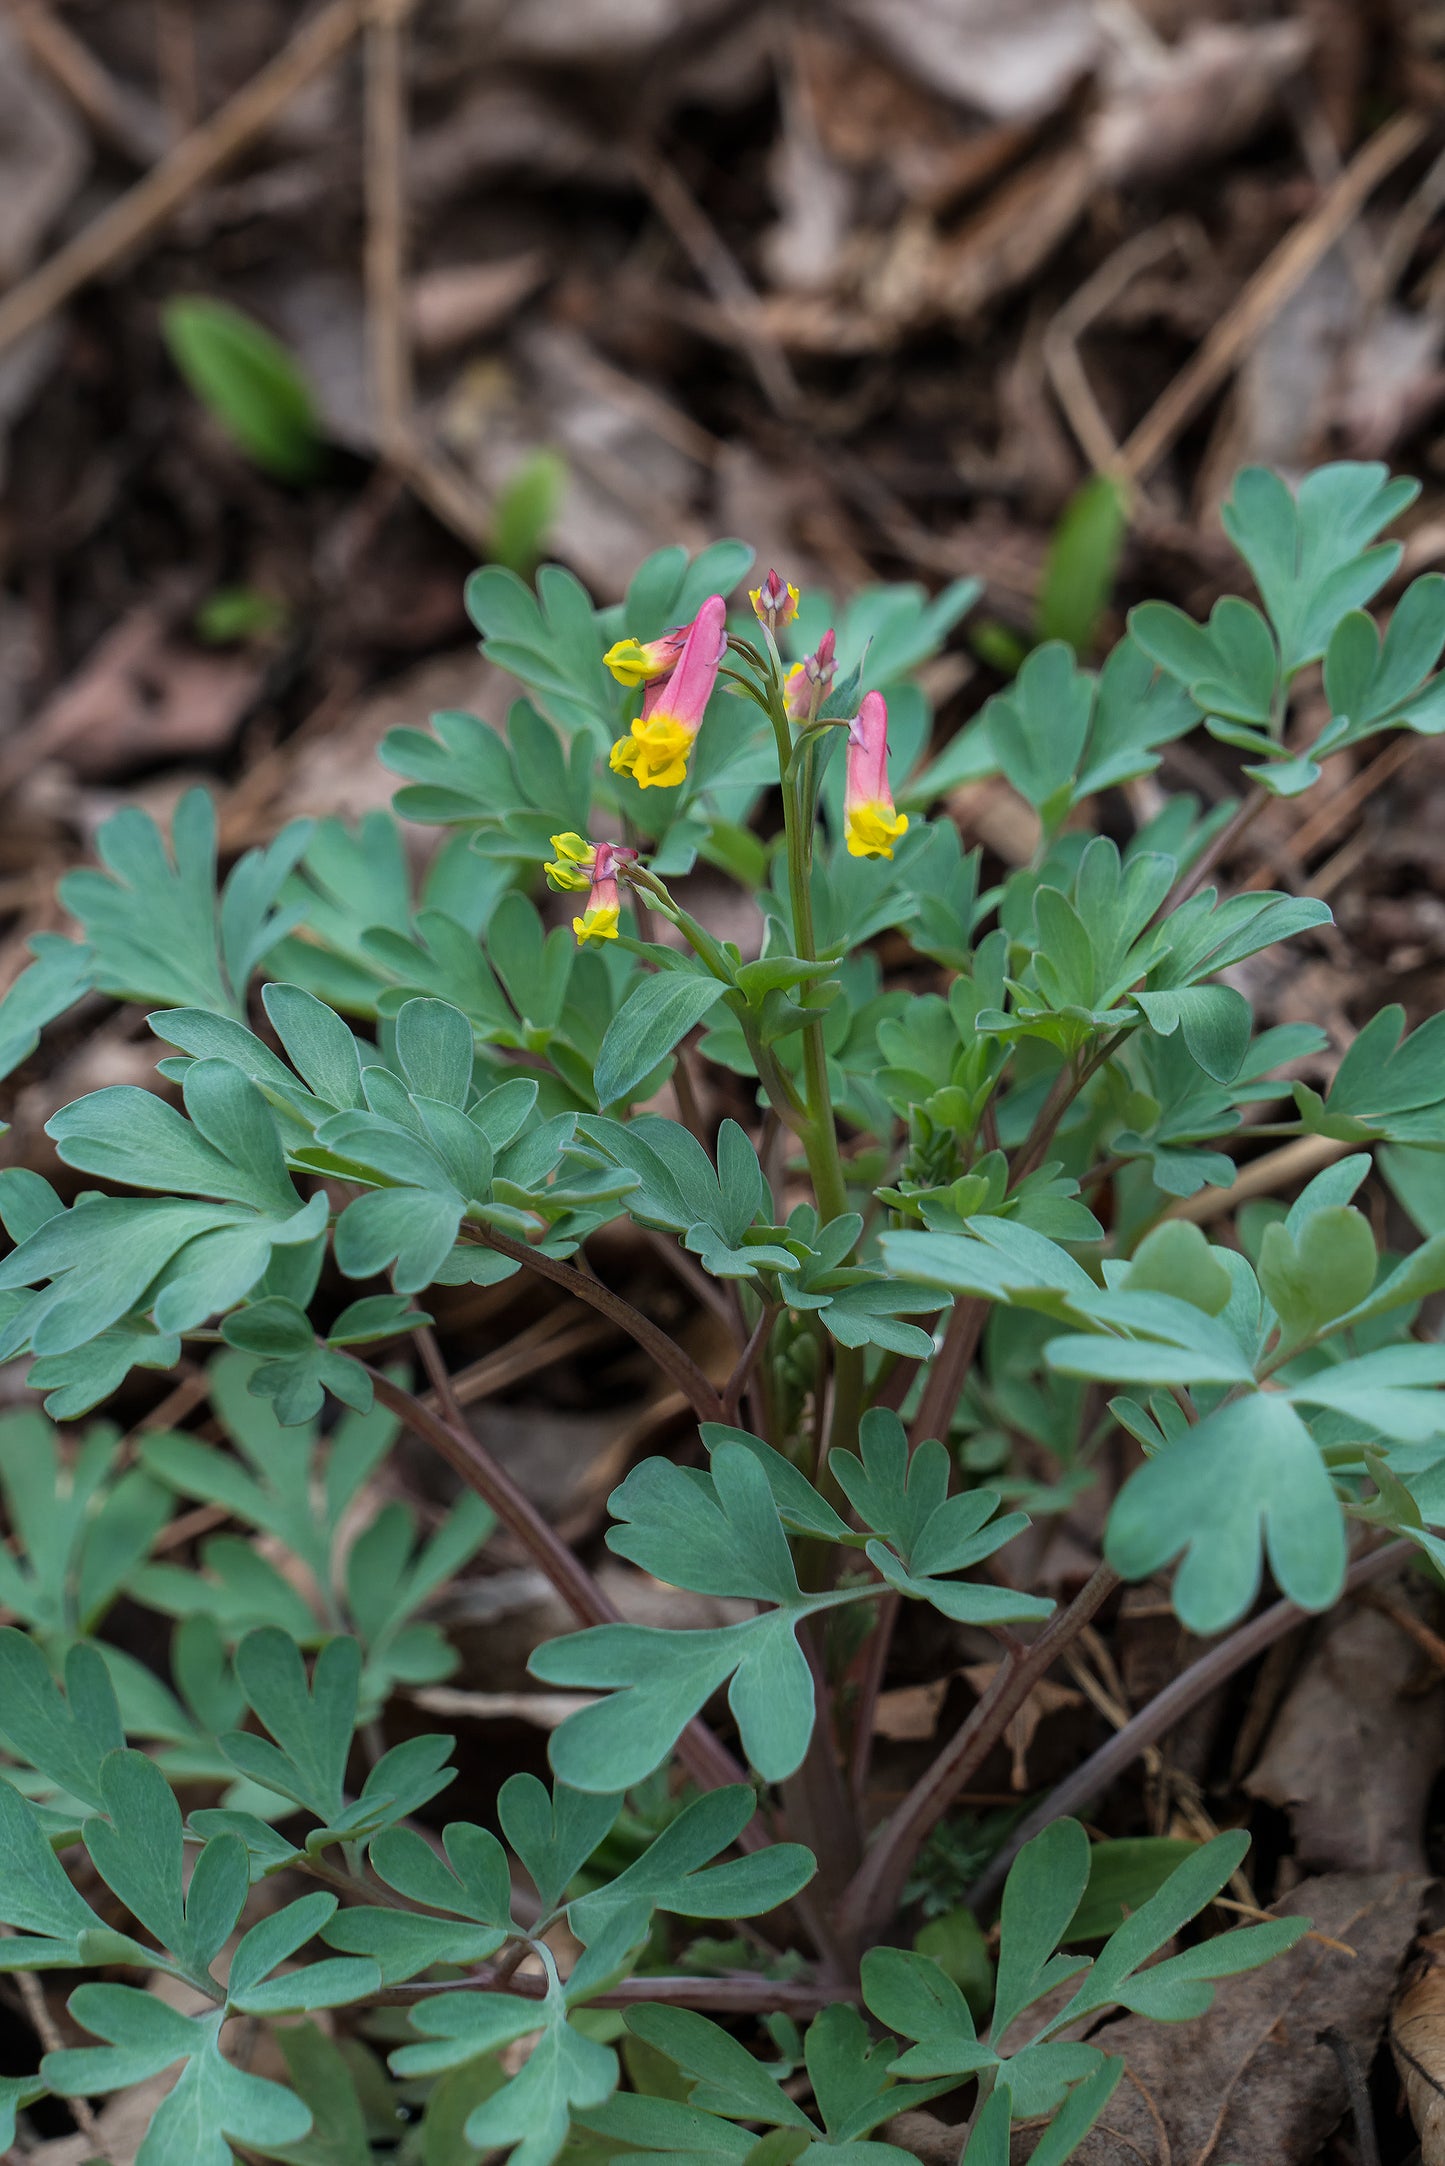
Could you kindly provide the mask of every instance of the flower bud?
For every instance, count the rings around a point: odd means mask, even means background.
[[[750,590],[749,598],[758,620],[774,633],[792,622],[797,613],[799,595],[796,586],[784,581],[776,570],[771,568],[758,588]]]

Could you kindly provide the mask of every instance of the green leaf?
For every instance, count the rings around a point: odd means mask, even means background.
[[[88,987],[90,980],[90,957],[84,947],[54,935],[38,935],[30,944],[35,960],[16,978],[0,1000],[0,1079],[11,1074],[36,1050],[43,1027],[70,1008]],[[0,1134],[7,1132],[7,1124],[0,1122]]]
[[[218,904],[216,892],[217,837],[214,808],[205,790],[192,790],[180,800],[172,820],[172,862],[155,821],[137,807],[125,807],[98,828],[95,843],[106,870],[82,869],[66,876],[59,885],[62,902],[83,924],[92,952],[94,982],[100,988],[131,999],[206,1010],[242,1021],[250,974],[299,921],[303,905],[276,900],[313,833],[311,821],[292,821],[265,849],[246,852],[229,873]]]
[[[1052,2017],[1048,2029],[1059,2031],[1088,2013],[1115,2003],[1166,2022],[1204,2014],[1213,2002],[1212,1980],[1253,1968],[1297,1942],[1309,1929],[1308,1919],[1286,1918],[1205,1940],[1180,1955],[1140,1969],[1213,1899],[1242,1861],[1250,1845],[1243,1831],[1232,1831],[1201,1846],[1170,1875],[1158,1892],[1127,1918],[1101,1950],[1070,2002]]]
[[[1317,468],[1304,479],[1293,496],[1280,476],[1258,466],[1241,470],[1222,515],[1226,533],[1250,567],[1279,639],[1287,675],[1323,653],[1336,624],[1345,613],[1369,601],[1397,568],[1402,551],[1398,543],[1368,546],[1418,495],[1418,484],[1407,479],[1390,480],[1383,464],[1342,462]]]
[[[1057,808],[1059,817],[1069,807],[1068,787],[1082,759],[1093,709],[1094,691],[1092,680],[1076,667],[1070,649],[1057,639],[1031,652],[1008,691],[993,695],[982,715],[1001,770],[1016,790],[1044,814]]]
[[[711,1451],[711,1478],[703,1483],[671,1461],[659,1458],[642,1461],[608,1499],[608,1509],[618,1523],[607,1531],[608,1546],[655,1575],[698,1592],[785,1603],[799,1600],[798,1581],[767,1478],[757,1457],[741,1445],[721,1443]]]
[[[44,1833],[36,1807],[8,1782],[0,1779],[0,1919],[16,1931],[0,1939],[0,1968],[85,1967],[90,1957],[82,1951],[82,1936],[105,1930],[102,1920],[75,1888]]]
[[[99,1809],[102,1805],[101,1763],[107,1752],[124,1747],[125,1737],[106,1665],[98,1650],[86,1644],[73,1645],[65,1660],[65,1698],[57,1689],[40,1648],[20,1630],[0,1627],[0,1732],[17,1756],[34,1766],[66,1794]]]
[[[1370,1222],[1352,1206],[1340,1204],[1313,1211],[1295,1237],[1283,1222],[1266,1226],[1257,1266],[1261,1287],[1280,1320],[1285,1344],[1307,1337],[1365,1302],[1375,1281],[1378,1259]]]
[[[401,1983],[436,1965],[473,1966],[495,1953],[507,1937],[504,1931],[377,1906],[358,1904],[347,1907],[322,1930],[328,1943],[351,1954],[373,1958],[385,1986]]]
[[[1008,2084],[1000,2084],[983,2104],[968,2138],[960,2160],[960,2166],[1008,2166],[1013,2102]]]
[[[416,1830],[392,1827],[373,1838],[369,1862],[382,1880],[409,1901],[505,1932],[511,1926],[511,1884],[506,1854],[494,1834],[468,1823],[454,1822],[443,1829],[443,1859]],[[515,1776],[512,1781],[537,1780]]]
[[[1187,689],[1191,698],[1205,714],[1251,725],[1254,731],[1264,731],[1272,721],[1281,665],[1273,636],[1257,608],[1237,597],[1227,596],[1216,604],[1207,627],[1199,626],[1171,604],[1149,601],[1129,612],[1129,634],[1152,662]],[[1260,749],[1269,749],[1267,737]]]
[[[1159,1292],[1193,1304],[1207,1314],[1217,1316],[1226,1308],[1233,1294],[1233,1280],[1228,1269],[1198,1226],[1184,1219],[1169,1219],[1152,1229],[1137,1247],[1119,1283],[1130,1292]]]
[[[661,971],[643,979],[630,993],[607,1026],[595,1066],[594,1079],[599,1105],[604,1106],[628,1099],[653,1072],[685,1035],[718,1003],[726,988],[717,979],[689,971]]]
[[[1252,1019],[1248,1002],[1234,988],[1216,985],[1197,985],[1166,990],[1134,992],[1133,999],[1152,1029],[1166,1037],[1179,1027],[1191,1055],[1203,1071],[1217,1082],[1231,1083],[1239,1073],[1250,1043]]]
[[[568,478],[567,463],[557,451],[541,446],[520,463],[498,493],[492,516],[489,553],[496,562],[525,578],[531,576],[545,548]]]
[[[0,2078],[0,2142],[9,2147],[15,2146],[17,2131],[17,2111],[35,2103],[45,2096],[46,2086],[39,2078],[5,2076]]]
[[[566,2000],[553,1972],[545,2002],[504,1993],[448,1993],[432,1998],[410,2012],[413,2027],[425,2035],[422,2043],[404,2046],[391,2055],[391,2066],[403,2076],[432,2074],[493,2052],[530,2033],[541,2032],[521,2070],[470,2113],[465,2130],[467,2140],[483,2151],[516,2145],[512,2166],[550,2166],[565,2142],[572,2113],[601,2105],[617,2087],[618,2065],[614,2051],[585,2036],[568,2021]]]
[[[181,1813],[175,1795],[156,1763],[143,1753],[128,1750],[109,1753],[101,1765],[102,1800],[106,1817],[86,1821],[84,1841],[98,1873],[125,1906],[191,1977],[204,1978],[237,1922],[250,1888],[245,1848],[235,1836],[220,1835],[201,1850],[186,1891]]]
[[[990,2035],[1000,2041],[1021,2011],[1085,1967],[1083,1959],[1055,1954],[1088,1884],[1090,1853],[1087,1836],[1078,1822],[1061,1818],[1051,1824],[1021,1850],[1008,1875],[1002,1900],[996,1994]]]
[[[879,1946],[864,1952],[861,1971],[864,2002],[886,2028],[915,2042],[892,2063],[894,2073],[902,2076],[963,2078],[997,2064],[998,2054],[977,2039],[973,2014],[960,1988],[931,1956],[887,1946]]]
[[[1282,1395],[1256,1393],[1218,1407],[1131,1476],[1111,1512],[1104,1546],[1110,1563],[1128,1579],[1144,1579],[1184,1552],[1172,1589],[1175,1611],[1190,1630],[1207,1637],[1226,1629],[1247,1612],[1258,1594],[1264,1552],[1281,1592],[1307,1610],[1324,1610],[1338,1597],[1345,1568],[1345,1524],[1328,1474],[1307,1428]]]
[[[1031,2153],[1030,2166],[1065,2166],[1087,2134],[1095,2126],[1125,2073],[1125,2062],[1122,2057],[1112,2056],[1074,2087]]]
[[[736,1785],[708,1793],[689,1804],[638,1859],[607,1884],[569,1905],[568,1920],[576,1936],[589,1947],[604,1936],[625,1936],[630,1946],[644,1938],[655,1908],[691,1918],[737,1918],[764,1914],[796,1895],[817,1870],[812,1853],[798,1843],[780,1843],[721,1865],[711,1862],[736,1840],[755,1812],[757,1802],[748,1786]]]
[[[534,1775],[516,1774],[504,1783],[498,1798],[498,1814],[505,1837],[532,1880],[545,1913],[559,1906],[571,1881],[609,1833],[621,1807],[621,1795],[585,1793],[558,1782],[550,1793]]]
[[[1197,1851],[1199,1844],[1189,1840],[1165,1837],[1133,1837],[1092,1843],[1089,1856],[1089,1878],[1083,1895],[1062,1939],[1065,1945],[1079,1945],[1106,1938],[1158,1891],[1178,1865]]]
[[[770,2073],[738,2040],[699,2013],[675,2007],[646,2004],[628,2011],[627,2029],[666,2055],[695,2080],[689,2103],[699,2110],[734,2119],[759,2122],[766,2126],[800,2129],[816,2135],[813,2123]]]
[[[833,1606],[837,1595],[712,1630],[672,1631],[627,1624],[601,1626],[546,1643],[535,1651],[528,1666],[543,1682],[610,1694],[567,1718],[553,1734],[550,1757],[561,1780],[579,1789],[613,1793],[643,1780],[667,1759],[681,1731],[716,1689],[732,1678],[729,1700],[748,1759],[766,1781],[783,1780],[801,1764],[812,1729],[814,1704],[813,1676],[795,1637],[796,1625],[809,1608]]]
[[[756,2146],[751,2131],[678,2100],[634,2092],[620,2092],[600,2106],[575,2112],[573,2120],[586,2130],[601,2136],[620,2153],[664,2152],[681,2166],[743,2166]]]
[[[340,1637],[329,1640],[317,1656],[309,1688],[298,1647],[286,1633],[268,1626],[247,1635],[235,1653],[236,1674],[247,1700],[276,1742],[238,1731],[228,1732],[220,1742],[228,1760],[251,1779],[294,1799],[325,1823],[337,1819],[343,1810],[345,1773],[355,1721],[362,1653],[355,1639]]]
[[[67,2007],[78,2024],[108,2042],[102,2046],[47,2053],[40,2072],[50,2089],[63,2095],[90,2096],[147,2082],[178,2062],[185,2063],[180,2079],[158,2107],[137,2156],[137,2166],[232,2166],[228,2140],[262,2148],[299,2141],[311,2129],[311,2112],[292,2092],[241,2069],[221,2055],[219,2041],[222,2013],[189,2018],[139,1989],[105,1984],[85,1984],[72,1993]]]
[[[172,300],[162,308],[161,327],[170,355],[190,387],[236,445],[263,470],[288,483],[312,479],[320,467],[322,444],[316,407],[306,377],[289,351],[249,316],[227,303],[198,297]]]
[[[1100,619],[1109,602],[1128,523],[1128,499],[1124,488],[1110,475],[1095,475],[1070,500],[1053,531],[1040,585],[1035,628],[1041,641],[1062,640],[1082,655],[1092,648]]]

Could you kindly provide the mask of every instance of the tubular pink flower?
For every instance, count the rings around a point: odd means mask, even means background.
[[[685,780],[690,753],[714,687],[726,646],[726,608],[722,597],[714,595],[705,601],[688,630],[675,666],[666,677],[649,686],[641,714],[632,722],[630,734],[614,743],[609,763],[614,772],[632,774],[639,787],[676,787]]]
[[[784,688],[785,708],[790,719],[799,722],[812,720],[827,698],[836,674],[835,635],[831,627],[821,637],[817,650],[792,667],[787,676]]]
[[[908,830],[908,818],[895,812],[888,779],[887,710],[883,696],[874,690],[863,698],[857,715],[849,725],[845,797],[845,838],[849,855],[892,859],[894,842]]]
[[[596,847],[591,868],[592,878],[586,905],[581,915],[573,919],[573,929],[580,947],[590,939],[602,940],[618,938],[620,903],[617,875],[618,867],[637,862],[638,851],[604,841]]]

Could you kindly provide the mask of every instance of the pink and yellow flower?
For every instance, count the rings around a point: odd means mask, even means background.
[[[797,587],[783,579],[776,570],[771,569],[758,588],[749,591],[749,599],[760,622],[773,632],[790,624],[797,615],[799,596]]]
[[[706,601],[686,631],[675,664],[666,675],[649,682],[641,715],[632,722],[629,735],[618,740],[611,749],[610,766],[614,772],[631,774],[639,787],[677,787],[685,780],[689,757],[714,687],[726,646],[726,609],[722,597],[714,595]]]
[[[896,813],[889,784],[887,761],[887,707],[881,694],[873,690],[863,698],[857,715],[849,725],[844,813],[846,847],[853,857],[892,859],[894,842],[908,830],[908,816]]]
[[[559,891],[587,891],[587,902],[581,914],[571,921],[579,946],[591,939],[601,940],[618,938],[620,902],[617,874],[619,868],[638,861],[638,851],[606,841],[595,846],[573,831],[551,837],[558,859],[545,867],[549,884]]]
[[[633,638],[625,638],[613,644],[603,658],[604,665],[620,683],[630,687],[651,683],[670,672],[675,666],[691,627],[683,626],[668,631],[651,641],[643,642]]]
[[[812,720],[828,696],[836,674],[835,635],[831,628],[821,636],[817,650],[792,667],[787,674],[784,687],[785,708],[790,719],[797,722]]]

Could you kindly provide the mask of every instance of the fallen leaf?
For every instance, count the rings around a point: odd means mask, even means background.
[[[49,230],[80,184],[90,163],[87,139],[69,107],[31,67],[11,29],[0,19],[0,289],[16,279],[36,257]]]
[[[1029,1788],[1027,1754],[1040,1725],[1052,1713],[1084,1705],[1084,1696],[1074,1689],[1057,1685],[1043,1678],[1032,1689],[1008,1725],[1005,1735],[1012,1757],[1011,1784],[1016,1791],[1023,1792]],[[982,1696],[997,1675],[999,1664],[965,1666],[959,1673],[976,1693]]]
[[[534,291],[547,275],[548,259],[541,250],[533,249],[494,260],[456,264],[425,271],[413,283],[409,297],[409,317],[418,348],[425,353],[438,353],[485,337],[499,328]]]
[[[251,654],[223,654],[191,647],[173,634],[170,610],[158,603],[137,607],[105,636],[77,671],[6,745],[0,775],[8,784],[43,760],[59,759],[75,773],[91,779],[113,776],[157,759],[213,752],[228,745],[257,694],[266,664]]]
[[[925,85],[998,119],[1053,110],[1097,59],[1103,43],[1102,12],[1088,0],[842,0],[848,16]]]
[[[1316,1639],[1270,1730],[1263,1753],[1243,1785],[1247,1792],[1289,1812],[1297,1857],[1306,1869],[1424,1872],[1428,1797],[1445,1755],[1445,1691],[1437,1684],[1419,1693],[1420,1655],[1404,1631],[1385,1614],[1362,1604],[1339,1611],[1319,1627]]]
[[[1217,156],[1247,139],[1267,116],[1283,85],[1298,73],[1310,55],[1313,38],[1306,22],[1292,21],[1252,25],[1209,23],[1192,25],[1176,44],[1121,42],[1109,56],[1104,102],[1089,128],[1090,145],[1101,175],[1112,180],[1156,180],[1169,174],[1195,170],[1200,161]]]
[[[1391,2050],[1413,2122],[1420,2139],[1420,2166],[1445,2166],[1445,1970],[1430,1969],[1402,1994],[1393,2011],[1390,2028]]]
[[[946,1696],[951,1679],[946,1677],[928,1683],[893,1689],[881,1693],[876,1704],[874,1728],[877,1735],[896,1742],[927,1740],[933,1736],[939,1711]]]

